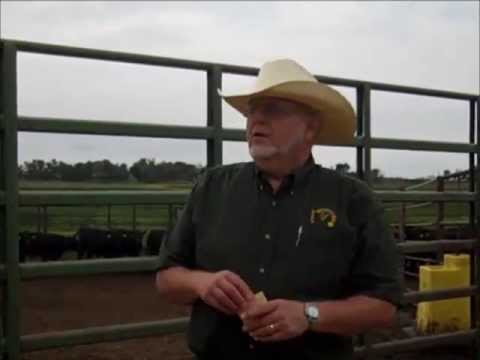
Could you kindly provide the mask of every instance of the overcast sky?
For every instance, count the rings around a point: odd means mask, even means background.
[[[265,61],[286,57],[295,59],[316,74],[478,94],[480,90],[479,79],[479,6],[478,2],[285,2],[85,2],[0,1],[1,38],[22,40],[259,67]],[[203,126],[206,122],[206,76],[203,72],[19,53],[18,62],[18,108],[20,115]],[[19,139],[19,161],[54,158],[68,162],[104,159],[130,164],[142,157],[202,164],[206,163],[206,145],[204,141],[22,133]],[[468,102],[377,92],[372,92],[372,136],[468,142]],[[468,165],[468,155],[458,154],[373,150],[372,165],[390,176],[433,176],[445,170],[465,169]],[[338,162],[349,162],[355,169],[355,150],[350,148],[316,147],[314,153],[317,162],[328,167]],[[244,142],[224,144],[224,162],[246,161],[250,159]],[[253,82],[253,78],[224,75],[223,88],[230,91],[242,90]],[[246,124],[243,118],[223,105],[224,126],[241,128]],[[337,88],[350,100],[355,104],[355,92],[348,88]]]

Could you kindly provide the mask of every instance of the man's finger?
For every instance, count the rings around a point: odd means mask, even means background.
[[[249,334],[252,337],[256,339],[268,338],[279,332],[283,331],[283,327],[281,323],[270,323],[270,324],[263,326],[260,327],[253,331],[250,331]]]
[[[239,310],[238,309],[234,302],[233,303],[230,299],[224,292],[220,287],[216,287],[213,291],[212,294],[216,301],[220,304],[226,308],[230,310],[230,312],[235,313]]]
[[[252,291],[249,287],[237,274],[230,272],[229,271],[226,275],[227,279],[229,280],[231,284],[235,286],[236,288],[240,293],[245,301],[249,301],[253,299],[254,295]]]
[[[244,306],[245,301],[240,293],[235,286],[228,281],[228,279],[224,279],[218,283],[218,285],[223,291],[228,298],[233,302],[234,302],[237,308],[238,309]]]
[[[215,299],[212,299],[209,304],[210,305],[216,309],[228,315],[233,315],[233,312],[231,311],[220,303]]]
[[[262,303],[255,302],[244,314],[243,314],[242,320],[246,320],[263,317],[264,316],[273,312],[278,308],[278,304],[270,302]]]
[[[274,327],[281,323],[282,318],[281,317],[277,312],[273,312],[264,317],[259,318],[247,319],[244,323],[244,327],[245,331],[251,333],[263,328],[265,328],[273,324],[275,326]]]

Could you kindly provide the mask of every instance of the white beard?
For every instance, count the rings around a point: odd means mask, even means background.
[[[249,148],[249,152],[252,158],[255,159],[267,159],[273,156],[279,152],[277,147],[276,147],[272,145],[251,145]]]
[[[301,132],[298,132],[291,138],[289,142],[280,146],[276,146],[268,144],[253,144],[249,146],[249,153],[253,159],[267,159],[272,157],[278,154],[285,155],[289,153],[294,147],[301,143],[305,141],[305,131]]]

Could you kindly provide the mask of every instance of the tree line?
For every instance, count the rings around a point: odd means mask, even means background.
[[[53,159],[49,161],[39,160],[26,161],[18,167],[19,178],[24,180],[45,181],[57,180],[60,181],[121,181],[136,180],[140,182],[181,181],[192,181],[195,177],[203,168],[182,162],[162,162],[158,163],[153,159],[142,158],[129,167],[124,163],[116,164],[106,159],[95,161],[79,162],[72,164],[67,163]]]
[[[154,159],[142,158],[129,166],[124,163],[116,164],[106,159],[95,161],[79,162],[72,164],[67,163],[53,159],[49,161],[41,160],[26,161],[18,167],[19,178],[24,180],[41,181],[50,181],[54,180],[63,181],[128,181],[130,180],[142,182],[181,181],[192,181],[205,168],[182,162],[161,162],[157,163]],[[333,168],[339,172],[348,175],[356,176],[356,172],[352,172],[348,163],[337,163]],[[372,169],[373,180],[378,180],[383,178],[383,174],[377,169]]]

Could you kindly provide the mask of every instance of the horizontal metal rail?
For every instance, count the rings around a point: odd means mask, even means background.
[[[414,338],[391,341],[374,344],[368,346],[358,347],[355,350],[355,358],[361,358],[368,354],[380,356],[402,352],[416,351],[423,349],[430,348],[434,346],[453,345],[470,345],[478,334],[478,330],[474,329],[468,330],[447,333],[438,335],[420,336]]]
[[[189,319],[188,317],[179,318],[157,321],[128,324],[86,328],[82,329],[22,336],[21,339],[21,348],[22,352],[29,352],[62,347],[100,343],[142,338],[185,332],[187,328]]]
[[[416,223],[407,223],[401,226],[410,227],[435,227],[439,225],[443,225],[447,227],[449,226],[468,225],[470,224],[469,221],[461,220],[445,220],[441,221]],[[391,223],[390,225],[394,227],[397,227],[401,225],[398,223]]]
[[[477,145],[473,144],[465,143],[443,142],[436,141],[416,140],[404,140],[392,138],[375,138],[375,137],[370,140],[370,144],[372,148],[390,149],[397,150],[406,150],[429,151],[451,152],[462,153],[473,153],[477,151]]]
[[[404,294],[404,300],[405,302],[413,304],[421,302],[451,299],[453,298],[468,297],[478,294],[478,288],[475,286],[470,286],[468,287],[450,288],[446,289],[427,291],[416,291],[408,292]]]
[[[397,248],[400,252],[404,254],[419,253],[426,253],[439,251],[444,252],[454,252],[464,250],[470,250],[474,249],[479,246],[479,241],[476,239],[460,239],[458,240],[443,240],[421,241],[409,241],[397,243]]]
[[[22,263],[19,264],[21,279],[28,280],[42,278],[80,276],[96,275],[118,273],[151,272],[156,271],[158,264],[158,258],[155,256],[148,256],[144,257],[119,258],[111,259],[72,260],[58,261]],[[0,263],[0,280],[4,280],[6,275],[5,266]]]
[[[188,326],[189,318],[185,317],[175,319],[120,325],[114,325],[81,329],[21,336],[21,347],[23,352],[29,352],[64,347],[119,341],[122,340],[144,338],[185,332]],[[364,356],[366,353],[371,354],[379,355],[402,351],[402,352],[416,350],[423,348],[440,345],[467,344],[474,339],[477,334],[477,330],[464,330],[445,334],[415,337],[411,339],[397,340],[375,344],[368,347],[357,347],[355,350],[356,356]],[[3,351],[4,343],[2,340],[0,347]]]
[[[109,259],[79,260],[60,261],[44,263],[30,263],[20,264],[20,270],[21,278],[25,280],[30,279],[53,277],[80,276],[105,274],[120,273],[152,272],[156,270],[159,264],[159,259],[155,256],[149,256],[147,257],[140,257]]]
[[[29,352],[64,347],[119,341],[123,340],[144,338],[186,332],[188,325],[189,317],[149,322],[131,324],[94,327],[82,329],[31,335],[26,335],[21,337],[21,344],[22,352]],[[369,345],[368,347],[355,347],[355,354],[356,359],[367,354],[375,355],[381,355],[401,352],[416,351],[434,346],[451,345],[458,345],[469,344],[477,335],[478,330],[468,330],[453,332],[437,335],[421,336],[409,339],[396,340]],[[4,342],[2,341],[0,348],[3,350]]]
[[[181,191],[176,192],[156,191],[69,191],[49,191],[20,191],[19,200],[20,206],[33,206],[42,205],[57,206],[80,205],[125,205],[158,204],[185,203],[189,192]]]
[[[429,258],[425,258],[417,256],[412,256],[408,255],[403,258],[406,260],[408,260],[421,262],[435,264],[439,263],[439,260],[437,259]]]
[[[42,54],[63,56],[87,59],[153,65],[186,69],[208,71],[215,67],[221,69],[222,72],[241,75],[257,75],[259,70],[258,68],[208,62],[195,61],[173,58],[155,56],[121,52],[55,45],[4,39],[4,41],[13,43],[19,51]],[[405,93],[446,98],[466,100],[476,100],[478,95],[472,94],[414,87],[388,84],[350,79],[321,76],[315,76],[319,80],[334,85],[353,87],[359,87],[365,85],[369,86],[373,90]]]
[[[430,191],[393,191],[377,190],[375,192],[379,199],[386,202],[400,201],[407,202],[421,202],[440,201],[463,202],[470,202],[476,200],[476,196],[474,192],[460,191],[446,191],[442,192]]]
[[[28,132],[40,132],[70,134],[75,134],[142,137],[159,138],[190,139],[213,139],[215,131],[213,127],[187,126],[181,126],[128,122],[100,121],[84,119],[64,119],[37,117],[24,117],[19,117],[18,130]],[[434,151],[464,153],[473,153],[477,151],[477,146],[473,144],[416,140],[405,140],[390,138],[372,138],[369,145],[373,148],[403,150]],[[221,139],[228,141],[245,141],[245,131],[240,129],[225,129],[220,130]],[[357,137],[349,144],[331,144],[335,146],[362,146],[365,141],[364,137]]]
[[[173,126],[157,124],[122,122],[69,119],[40,118],[34,117],[19,117],[19,121],[18,130],[30,132],[46,132],[51,133],[74,134],[101,135],[144,137],[156,137],[182,139],[210,139],[214,137],[214,127],[180,126]]]
[[[87,205],[122,205],[145,204],[155,204],[184,203],[188,196],[188,191],[153,191],[139,190],[109,191],[105,190],[101,191],[81,190],[74,191],[50,190],[23,190],[19,192],[19,202],[20,206],[29,206],[46,205],[50,206]],[[379,199],[387,202],[400,201],[406,201],[410,202],[421,201],[444,201],[467,202],[475,200],[475,194],[471,192],[453,192],[417,191],[410,192],[402,191],[375,191]]]

